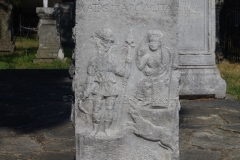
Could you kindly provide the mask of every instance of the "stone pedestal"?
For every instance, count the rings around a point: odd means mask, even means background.
[[[53,60],[58,58],[58,54],[60,50],[60,39],[58,35],[57,34],[56,25],[55,21],[52,16],[53,10],[54,12],[53,8],[42,8],[38,7],[36,10],[37,13],[40,19],[39,22],[38,26],[39,46],[34,62],[49,62]]]
[[[13,43],[12,28],[12,23],[11,19],[12,9],[12,5],[8,3],[7,4],[4,0],[0,0],[0,52],[13,52],[15,48],[14,41]]]
[[[181,74],[181,78],[183,86],[180,93],[181,96],[186,97],[192,96],[193,97],[204,96],[204,97],[208,96],[218,98],[224,98],[226,91],[226,85],[225,81],[221,78],[220,74],[216,66],[215,59],[215,47],[216,43],[215,38],[216,27],[215,14],[215,0],[181,0],[180,3],[179,34],[179,67]]]
[[[75,103],[72,110],[72,119],[75,127],[76,143],[76,160],[179,160],[179,111],[180,107],[179,100],[179,83],[180,75],[178,71],[178,0],[160,0],[156,1],[148,0],[143,1],[123,0],[88,1],[82,0],[77,0],[76,5],[76,18],[75,35],[76,39],[75,58],[75,74],[73,82],[73,86],[75,93]]]

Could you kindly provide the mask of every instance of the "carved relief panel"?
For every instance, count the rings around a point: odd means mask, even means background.
[[[75,28],[76,36],[76,67],[74,81],[73,85],[75,90],[76,103],[74,107],[74,123],[76,131],[76,158],[79,159],[150,159],[178,159],[178,112],[180,108],[178,96],[179,88],[179,74],[177,68],[178,61],[177,50],[177,25],[173,25],[177,22],[177,13],[178,1],[174,0],[167,1],[163,0],[155,1],[149,1],[127,0],[125,1],[78,1],[77,6],[77,15],[76,17],[78,24]]]

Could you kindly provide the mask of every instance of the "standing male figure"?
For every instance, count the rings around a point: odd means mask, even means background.
[[[91,134],[91,136],[95,136],[99,130],[99,126],[102,115],[104,115],[104,130],[105,134],[109,137],[109,130],[113,120],[113,112],[115,104],[116,99],[119,94],[119,89],[117,85],[117,81],[116,76],[122,77],[126,75],[125,72],[127,65],[119,65],[114,54],[110,51],[114,43],[114,34],[110,29],[106,28],[102,28],[102,29],[96,32],[94,39],[96,43],[98,51],[98,55],[92,58],[89,63],[87,72],[88,74],[86,88],[84,92],[84,99],[88,98],[92,99],[93,109],[93,114],[92,118],[93,122],[93,127],[94,131]],[[126,63],[130,63],[129,59]],[[104,114],[101,111],[105,110]]]

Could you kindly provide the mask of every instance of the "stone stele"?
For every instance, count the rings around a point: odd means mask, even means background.
[[[226,85],[225,81],[221,77],[219,71],[216,66],[215,59],[215,43],[216,45],[215,36],[216,29],[215,22],[215,0],[181,0],[179,6],[179,67],[181,74],[181,79],[183,86],[180,92],[180,96],[211,96],[217,98],[224,98],[226,91]]]
[[[0,0],[0,52],[13,52],[15,50],[15,46],[13,41],[12,30],[12,23],[11,19],[12,9],[12,5],[8,3],[3,0]]]
[[[178,0],[77,0],[76,7],[76,15],[75,38],[76,43],[75,54],[75,74],[73,83],[73,87],[75,92],[75,104],[73,108],[72,118],[74,122],[76,139],[76,160],[178,160],[179,158],[179,84],[180,75],[178,71],[178,8],[179,4]]]
[[[54,10],[53,8],[45,8],[39,7],[35,9],[40,19],[39,22],[38,27],[39,47],[37,52],[36,57],[34,60],[35,63],[40,62],[49,62],[53,60],[58,58],[59,50],[61,53],[60,44],[60,38],[57,34],[56,22],[53,17],[52,14]]]

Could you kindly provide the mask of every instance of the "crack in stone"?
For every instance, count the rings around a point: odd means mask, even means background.
[[[220,114],[218,114],[220,118],[228,124],[230,123]]]

